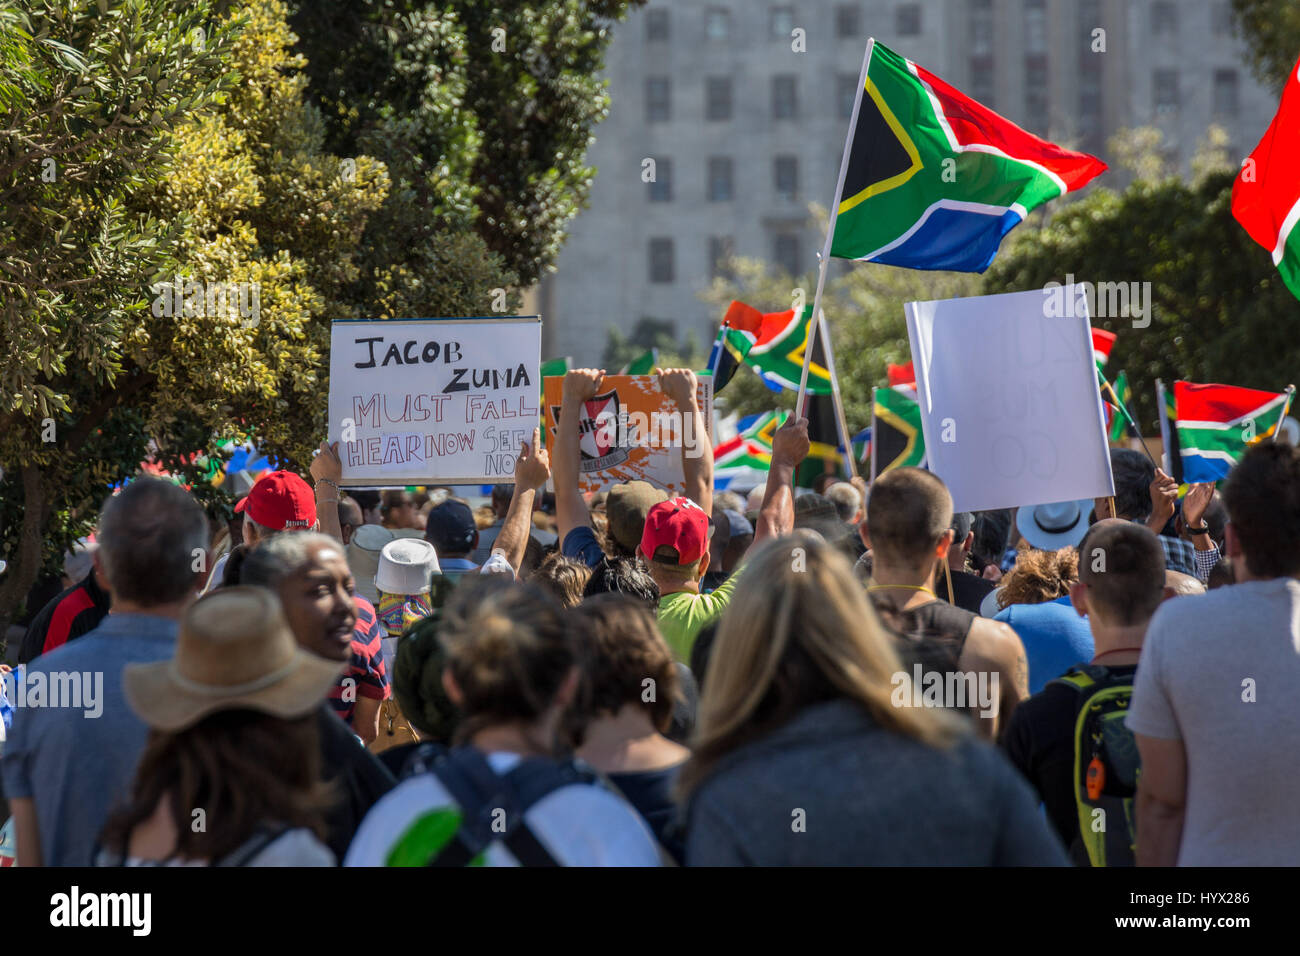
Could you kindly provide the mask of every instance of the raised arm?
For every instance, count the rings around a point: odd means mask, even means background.
[[[810,447],[807,419],[792,417],[774,433],[771,465],[755,530],[753,545],[757,545],[762,541],[791,533],[794,525],[793,484],[795,470],[808,454]]]
[[[552,466],[555,487],[557,528],[561,550],[569,532],[578,527],[592,527],[591,517],[578,485],[580,435],[578,431],[583,405],[599,391],[605,372],[597,369],[577,369],[567,372],[563,385],[561,408],[556,434]]]
[[[502,552],[517,576],[528,542],[536,490],[544,485],[551,473],[548,452],[540,446],[540,429],[535,429],[531,445],[527,442],[523,443],[514,468],[514,483],[511,501],[501,529],[494,544],[493,553]]]
[[[693,370],[682,368],[658,369],[660,388],[674,403],[682,416],[682,459],[686,495],[708,514],[712,514],[713,488],[713,455],[702,413],[697,401],[697,379]]]
[[[338,454],[338,442],[331,444],[326,441],[321,443],[319,453],[314,457],[310,467],[310,473],[313,479],[319,531],[342,542],[342,533],[338,513],[340,491],[338,483],[342,472],[341,460]]]

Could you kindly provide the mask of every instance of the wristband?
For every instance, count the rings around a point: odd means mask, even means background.
[[[327,478],[320,478],[316,480],[317,485],[323,484],[327,484],[333,487],[337,493],[340,489],[336,482]]]
[[[1208,534],[1210,530],[1208,524],[1203,523],[1199,526],[1195,527],[1189,525],[1186,529],[1189,534],[1195,535]]]

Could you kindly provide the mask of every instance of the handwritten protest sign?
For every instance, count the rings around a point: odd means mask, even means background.
[[[656,375],[606,375],[599,393],[585,404],[579,423],[580,443],[579,489],[585,494],[603,490],[623,481],[639,479],[680,494],[685,490],[682,454],[709,454],[673,402],[661,392]],[[545,378],[544,394],[547,446],[554,454],[556,429],[560,412],[563,376]],[[712,376],[699,376],[697,399],[711,447],[712,437]]]
[[[1066,286],[1067,294],[1079,302],[1071,316],[1049,313],[1042,290],[905,304],[929,468],[948,484],[957,511],[974,511],[1109,496],[1114,493],[1101,397],[1099,393],[1086,300],[1078,286]]]
[[[329,438],[338,442],[343,466],[342,485],[377,487],[438,483],[491,483],[510,480],[521,441],[530,439],[539,419],[538,394],[541,325],[539,316],[333,322],[330,363]]]

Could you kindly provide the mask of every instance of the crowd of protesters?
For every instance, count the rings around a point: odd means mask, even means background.
[[[962,515],[934,473],[898,468],[868,484],[825,476],[811,493],[796,494],[793,475],[810,451],[806,421],[794,418],[775,433],[768,481],[745,497],[714,489],[710,448],[683,449],[683,494],[632,480],[591,498],[579,492],[581,408],[601,389],[603,371],[582,368],[566,374],[554,448],[524,442],[513,476],[479,512],[444,488],[420,494],[341,490],[338,448],[323,444],[306,477],[282,470],[260,479],[237,505],[237,523],[214,538],[208,518],[187,490],[158,478],[136,478],[104,503],[93,541],[70,554],[63,590],[34,612],[5,682],[0,778],[8,811],[0,862],[13,865],[1044,865],[1267,865],[1295,863],[1300,812],[1289,785],[1300,769],[1300,449],[1267,441],[1249,450],[1223,485],[1179,486],[1138,451],[1113,451],[1114,497]],[[692,371],[661,370],[661,388],[704,436]]]

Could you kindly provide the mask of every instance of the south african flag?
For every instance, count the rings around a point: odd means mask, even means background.
[[[1179,381],[1174,383],[1174,424],[1182,466],[1181,480],[1187,483],[1218,481],[1224,479],[1249,446],[1271,438],[1285,416],[1289,400],[1288,392],[1276,393],[1220,384],[1198,384]]]
[[[983,272],[994,259],[1002,238],[1040,204],[1080,188],[1108,167],[1088,154],[1071,151],[1032,135],[875,40],[871,42],[864,87],[858,91],[850,132],[851,139],[830,252],[834,256],[918,269]]]

